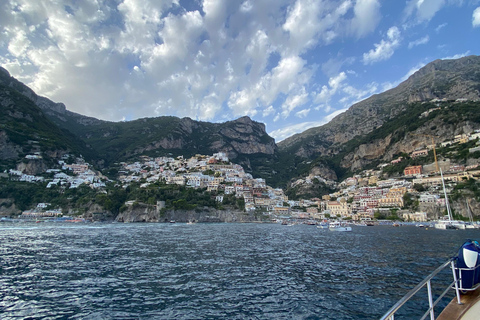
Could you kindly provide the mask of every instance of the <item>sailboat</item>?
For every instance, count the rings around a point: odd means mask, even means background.
[[[437,221],[434,226],[437,229],[444,229],[442,230],[451,229],[465,229],[465,224],[463,221],[459,221],[453,220],[453,218],[448,198],[446,191],[442,170],[440,168],[440,171],[445,200],[445,202],[447,210],[447,216]]]

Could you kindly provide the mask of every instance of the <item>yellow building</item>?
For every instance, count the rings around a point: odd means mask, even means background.
[[[332,217],[333,216],[350,217],[351,215],[351,211],[347,203],[346,202],[330,201],[327,204],[327,210],[329,210]]]

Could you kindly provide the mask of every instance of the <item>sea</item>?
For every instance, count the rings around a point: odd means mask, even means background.
[[[389,308],[432,271],[456,254],[466,239],[480,239],[480,230],[438,230],[409,226],[393,227],[389,226],[353,227],[352,232],[334,232],[308,225],[285,226],[280,224],[234,223],[200,224],[164,223],[125,224],[121,223],[0,223],[0,319],[7,319],[337,319],[379,319]],[[427,293],[425,289],[402,309],[397,319],[413,319],[421,317],[428,307]],[[447,269],[432,286],[447,285],[451,278],[451,271]],[[453,290],[439,306],[444,307],[453,296]]]

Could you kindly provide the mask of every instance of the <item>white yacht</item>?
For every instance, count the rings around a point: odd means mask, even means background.
[[[332,231],[341,231],[345,232],[346,231],[352,231],[352,227],[342,224],[338,221],[334,221],[329,224],[329,230]]]

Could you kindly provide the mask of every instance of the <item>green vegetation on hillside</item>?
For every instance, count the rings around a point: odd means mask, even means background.
[[[444,102],[439,105],[443,108],[431,112],[425,117],[419,117],[424,112],[431,109],[437,108],[437,103],[411,103],[406,110],[365,136],[359,136],[338,147],[341,151],[332,157],[321,157],[316,159],[312,164],[313,167],[317,161],[327,161],[336,172],[340,181],[352,174],[347,168],[341,168],[340,163],[347,154],[352,152],[361,145],[370,143],[376,140],[384,139],[391,134],[391,144],[401,140],[430,121],[437,117],[441,117],[444,122],[450,124],[455,124],[467,120],[480,124],[480,102]],[[392,173],[401,173],[405,167],[411,165],[421,165],[433,162],[433,152],[429,152],[428,156],[423,158],[411,159],[406,155],[404,155],[407,161],[402,161],[400,164],[387,167],[383,172]],[[469,157],[477,157],[477,154],[469,154],[467,149],[472,147],[475,142],[471,142],[454,148],[458,149],[453,158],[456,160],[465,160]],[[381,160],[372,160],[370,165],[363,169],[375,168],[379,164]],[[440,148],[437,154],[447,156],[449,148],[444,149]]]
[[[185,210],[207,207],[211,207],[219,209],[230,207],[240,210],[245,210],[245,205],[243,198],[237,198],[233,195],[224,195],[224,200],[222,204],[215,200],[216,193],[201,189],[188,188],[174,184],[168,185],[163,182],[154,183],[145,188],[141,188],[139,183],[133,183],[124,189],[112,183],[108,184],[105,193],[91,188],[86,185],[71,189],[67,186],[56,186],[46,189],[46,183],[30,183],[13,181],[3,178],[0,182],[0,199],[14,199],[16,208],[22,211],[33,208],[39,203],[51,203],[51,208],[61,208],[64,213],[70,211],[82,215],[92,204],[98,204],[107,212],[115,215],[126,209],[125,202],[130,200],[149,205],[156,205],[158,201],[165,201],[166,209]]]
[[[22,150],[18,155],[17,159],[13,158],[11,162],[6,159],[0,162],[4,169],[12,168],[12,161],[16,161],[24,156],[33,152],[42,152],[45,156],[49,153],[54,153],[58,151],[67,152],[79,155],[82,154],[86,159],[90,159],[94,156],[91,150],[87,148],[85,144],[77,138],[69,131],[61,129],[49,120],[40,109],[36,106],[32,100],[8,87],[0,84],[0,100],[4,102],[0,110],[0,131],[5,131],[7,138],[7,142],[15,145],[17,150]]]

